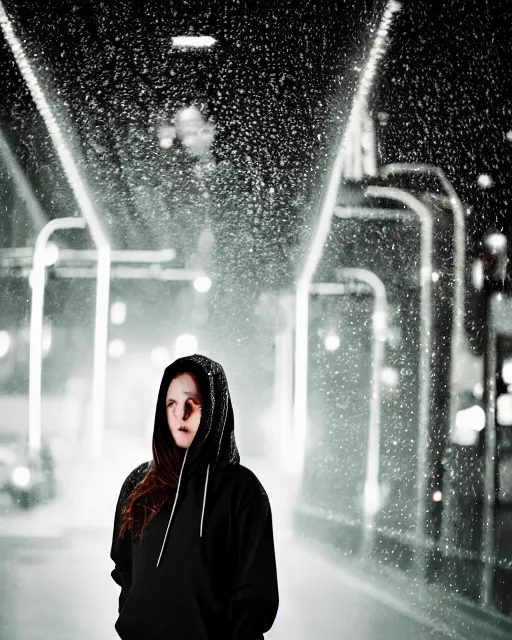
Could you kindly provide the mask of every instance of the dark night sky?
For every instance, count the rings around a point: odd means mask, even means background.
[[[428,162],[443,168],[462,197],[474,207],[474,214],[468,221],[468,232],[480,235],[485,227],[504,228],[510,233],[509,212],[512,201],[512,140],[507,140],[506,133],[512,130],[512,61],[510,57],[510,45],[512,33],[512,3],[467,0],[463,2],[415,3],[415,11],[405,12],[400,18],[400,37],[395,39],[389,53],[376,102],[376,107],[391,114],[387,133],[382,136],[384,156],[388,159],[412,162]],[[484,172],[494,179],[493,189],[483,191],[477,184],[477,177]],[[429,5],[435,8],[436,15],[421,8]]]
[[[296,10],[290,0],[279,3],[189,2],[115,3],[82,2],[49,2],[43,12],[30,2],[6,2],[6,6],[39,66],[67,108],[86,160],[97,167],[88,178],[99,185],[114,181],[116,146],[129,143],[129,131],[137,130],[149,135],[152,122],[181,101],[200,95],[208,101],[219,123],[220,139],[239,158],[251,156],[269,183],[276,187],[284,185],[288,194],[299,191],[333,144],[325,135],[326,125],[341,108],[342,120],[355,77],[353,68],[367,44],[367,33],[382,8],[383,2],[301,2]],[[443,167],[464,200],[475,207],[474,220],[469,222],[470,232],[479,234],[485,226],[504,227],[510,200],[512,144],[504,136],[512,127],[510,99],[512,79],[506,53],[512,30],[512,2],[405,2],[373,100],[374,110],[389,113],[388,125],[380,131],[381,161],[423,161]],[[1,108],[14,142],[24,129],[24,161],[29,174],[40,173],[44,151],[37,121],[23,119],[33,108],[22,90],[8,50],[2,53],[2,73],[6,90]],[[217,36],[220,44],[212,54],[186,55],[169,50],[169,37],[190,30]],[[490,173],[495,186],[484,193],[475,183],[479,173]],[[126,197],[119,216],[136,215]],[[35,140],[39,154],[33,154]]]

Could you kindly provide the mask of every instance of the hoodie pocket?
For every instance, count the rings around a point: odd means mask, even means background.
[[[176,598],[171,596],[165,598],[160,592],[155,599],[137,598],[137,593],[132,590],[123,608],[115,625],[116,630],[122,640],[139,640],[143,638],[151,638],[151,640],[169,640],[172,636],[172,640],[214,640],[213,636],[209,635],[197,599],[195,595],[183,595]]]

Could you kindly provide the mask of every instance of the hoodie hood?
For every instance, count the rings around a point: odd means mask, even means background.
[[[186,371],[196,375],[203,397],[203,402],[200,425],[191,445],[186,452],[186,464],[183,470],[183,479],[199,472],[204,472],[209,465],[211,472],[230,465],[234,465],[241,462],[235,439],[234,428],[234,418],[227,380],[224,370],[220,364],[204,356],[196,354],[178,359],[166,368],[163,375],[158,395],[153,436],[153,452],[156,465],[163,451],[171,444],[172,436],[167,422],[166,407],[166,395],[170,383],[177,374]]]
[[[234,416],[226,376],[221,365],[202,355],[194,355],[178,359],[166,368],[163,375],[157,401],[153,439],[153,455],[156,466],[173,439],[168,425],[166,411],[166,395],[170,383],[177,374],[188,371],[196,376],[203,396],[203,401],[200,424],[193,441],[185,453],[180,472],[176,494],[157,563],[158,568],[163,554],[182,486],[190,477],[206,472],[200,521],[198,525],[199,537],[202,537],[203,526],[210,475],[223,468],[239,464],[240,458],[234,435]]]

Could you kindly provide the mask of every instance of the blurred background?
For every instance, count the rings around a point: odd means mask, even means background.
[[[133,3],[50,2],[45,5],[0,0],[0,432],[0,639],[114,638],[118,588],[111,579],[110,543],[115,505],[122,481],[135,466],[150,458],[155,402],[163,368],[178,356],[200,352],[220,362],[226,370],[235,409],[237,439],[243,463],[255,470],[269,492],[275,521],[282,606],[269,638],[423,638],[504,638],[512,635],[512,310],[510,277],[512,130],[510,41],[512,8],[509,2],[449,1],[434,9],[432,3],[367,0],[258,4],[230,1]]]

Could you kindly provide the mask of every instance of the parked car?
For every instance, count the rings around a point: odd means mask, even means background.
[[[0,489],[10,495],[14,504],[23,509],[28,509],[40,503],[54,498],[56,494],[56,481],[54,460],[49,443],[44,441],[38,454],[34,455],[29,452],[25,438],[13,436],[12,433],[7,433],[0,431]]]

